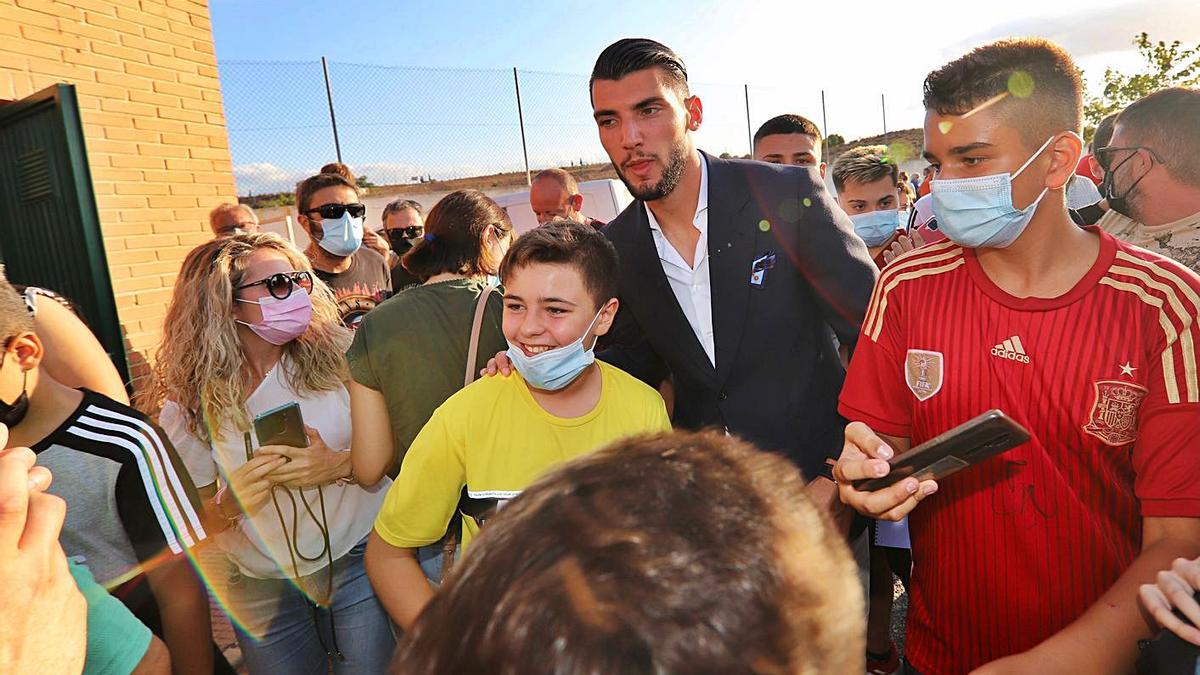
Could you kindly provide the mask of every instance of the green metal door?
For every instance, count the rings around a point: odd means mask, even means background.
[[[104,249],[75,90],[73,85],[61,84],[43,90],[27,98],[0,107],[0,261],[4,262],[8,279],[13,283],[45,287],[61,294],[74,302],[126,382],[130,381],[125,351]]]

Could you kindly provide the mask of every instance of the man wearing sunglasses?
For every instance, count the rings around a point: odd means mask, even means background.
[[[334,173],[322,173],[304,180],[297,185],[296,200],[299,222],[311,240],[305,251],[317,276],[333,290],[343,322],[347,327],[355,328],[363,316],[391,294],[392,286],[390,270],[386,259],[379,253],[363,245],[366,207],[360,202],[358,188],[344,176]]]
[[[1117,118],[1112,137],[1106,145],[1096,149],[1097,160],[1106,170],[1102,190],[1111,210],[1097,223],[1102,229],[1125,241],[1168,257],[1196,271],[1200,271],[1200,89],[1170,88],[1150,94],[1127,107]]]
[[[391,202],[384,207],[381,218],[384,228],[379,232],[388,242],[392,252],[388,262],[391,268],[392,290],[397,292],[413,285],[423,283],[423,279],[407,271],[401,262],[401,258],[419,242],[423,239],[425,234],[422,207],[418,202],[401,198]]]

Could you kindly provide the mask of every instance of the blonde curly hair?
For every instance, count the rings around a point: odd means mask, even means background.
[[[251,423],[245,405],[248,380],[242,348],[233,314],[234,289],[244,284],[251,254],[264,248],[280,252],[297,271],[313,272],[309,260],[293,246],[274,233],[253,233],[220,238],[198,246],[189,253],[176,280],[173,297],[164,322],[163,340],[156,356],[152,402],[155,406],[171,399],[184,410],[188,432],[209,441],[212,432],[230,420],[238,431],[248,431]],[[329,391],[343,385],[349,374],[344,354],[352,335],[341,323],[334,296],[327,285],[314,277],[311,295],[313,315],[306,333],[283,347],[289,367],[284,374],[290,386],[298,393]]]

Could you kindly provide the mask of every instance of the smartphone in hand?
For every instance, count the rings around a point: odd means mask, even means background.
[[[921,481],[940,479],[1029,441],[1029,432],[1001,411],[993,409],[938,436],[923,443],[892,459],[890,473],[880,478],[864,479],[851,483],[856,490],[871,492],[882,489],[911,476]]]
[[[307,447],[309,444],[300,408],[297,402],[291,402],[260,414],[254,418],[253,425],[259,446],[276,445],[295,447]]]

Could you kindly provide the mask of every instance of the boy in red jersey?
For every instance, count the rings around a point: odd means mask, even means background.
[[[1197,380],[1197,318],[1200,313],[1200,277],[1175,262],[1071,223],[1063,197],[1081,153],[1079,76],[1069,56],[1050,42],[1023,40],[986,45],[930,74],[925,82],[925,156],[937,169],[931,192],[940,229],[950,240],[909,252],[883,270],[874,293],[840,400],[840,412],[852,421],[835,472],[842,500],[872,518],[897,519],[909,514],[914,559],[906,650],[913,671],[924,673],[1130,672],[1137,653],[1137,639],[1150,633],[1137,608],[1137,588],[1176,557],[1200,555],[1200,384]],[[906,479],[878,492],[858,492],[847,481],[887,474],[886,460],[991,408],[1001,408],[1032,433],[1031,441],[940,482]]]

